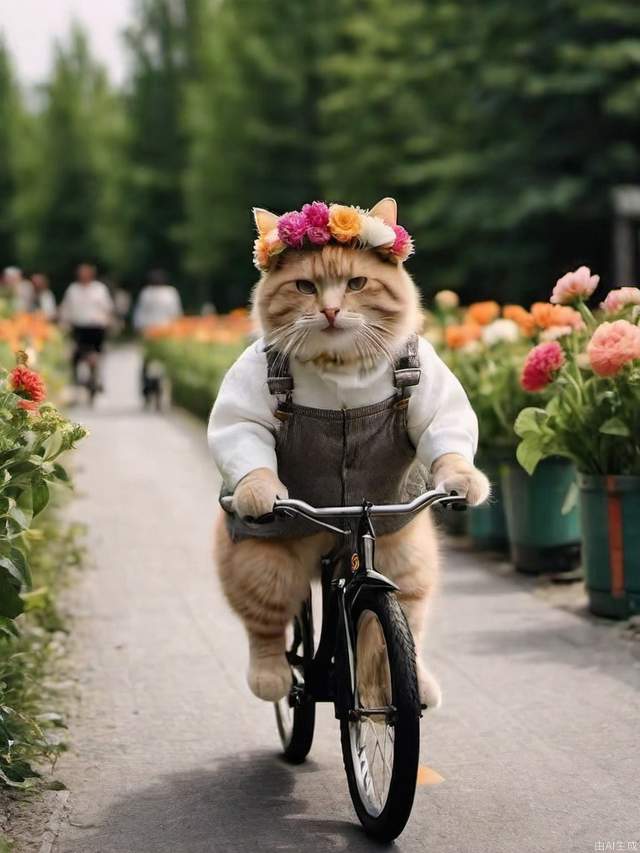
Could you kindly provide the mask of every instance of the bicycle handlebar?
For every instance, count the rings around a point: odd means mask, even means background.
[[[461,506],[466,505],[466,498],[457,494],[431,490],[406,503],[398,504],[367,505],[368,512],[373,517],[392,515],[401,515],[415,513],[435,504],[444,504],[448,506]],[[293,513],[313,520],[329,518],[335,519],[342,518],[357,518],[361,516],[365,505],[330,507],[314,507],[303,501],[295,499],[277,499],[273,507],[273,514],[280,514]],[[221,507],[228,513],[233,513],[231,496],[227,496],[220,499]]]

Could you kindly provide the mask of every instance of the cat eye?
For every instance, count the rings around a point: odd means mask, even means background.
[[[347,288],[352,291],[359,291],[363,289],[367,281],[367,278],[363,276],[360,276],[349,279],[347,283]]]
[[[316,288],[313,282],[308,280],[296,280],[296,287],[299,292],[303,294],[311,295],[316,293]]]

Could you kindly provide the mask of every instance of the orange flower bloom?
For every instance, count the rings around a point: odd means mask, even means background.
[[[494,301],[485,301],[474,303],[467,309],[466,319],[474,323],[482,326],[487,325],[499,316],[500,310],[498,303]]]
[[[357,237],[360,233],[361,228],[360,215],[356,209],[352,207],[341,205],[333,205],[330,207],[329,220],[329,229],[334,238],[340,242],[348,242]]]
[[[447,326],[445,330],[445,341],[447,346],[451,349],[459,349],[477,340],[481,337],[482,333],[481,327],[474,323],[465,323],[463,324],[456,324]]]
[[[579,329],[583,326],[583,322],[579,312],[568,306],[537,302],[531,306],[531,313],[536,325],[542,329],[547,329],[554,326],[570,326],[574,329]]]
[[[31,410],[36,408],[39,403],[43,402],[46,397],[46,389],[43,381],[39,374],[23,365],[18,365],[9,373],[9,382],[13,392],[22,398],[18,404],[20,408]]]
[[[519,327],[522,334],[529,337],[534,333],[536,325],[535,319],[530,312],[518,305],[506,305],[503,309],[503,318],[513,320]]]

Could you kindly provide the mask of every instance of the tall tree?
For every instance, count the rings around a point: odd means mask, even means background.
[[[197,61],[197,43],[200,0],[137,0],[135,11],[136,21],[125,33],[132,70],[125,101],[128,127],[127,157],[129,173],[128,180],[127,215],[128,274],[139,282],[151,267],[163,266],[179,279],[182,271],[181,250],[184,214],[183,194],[186,142],[183,116],[187,82],[195,72]]]
[[[14,207],[16,192],[15,151],[15,133],[19,107],[19,96],[13,75],[10,58],[4,42],[0,37],[0,211],[0,265],[15,263],[17,250],[15,228]]]
[[[49,271],[56,286],[60,288],[69,281],[75,266],[80,260],[91,259],[100,263],[105,260],[96,232],[100,208],[100,195],[105,183],[97,161],[101,112],[109,108],[107,79],[103,68],[92,59],[85,33],[75,25],[67,42],[56,46],[53,68],[50,81],[43,87],[43,106],[28,127],[30,135],[21,156],[23,179],[20,208],[23,225],[21,240],[24,263]]]
[[[268,3],[237,4],[231,0],[222,0],[209,6],[200,79],[191,87],[189,106],[190,154],[187,175],[187,246],[190,269],[205,284],[209,295],[221,310],[245,302],[256,272],[251,267],[251,248],[254,232],[250,212],[253,205],[283,212],[317,196],[319,189],[317,162],[318,53],[326,32],[324,3],[294,4],[281,0]]]

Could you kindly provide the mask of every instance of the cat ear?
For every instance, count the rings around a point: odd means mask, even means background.
[[[394,198],[389,197],[385,197],[376,204],[369,212],[370,215],[381,219],[388,225],[392,226],[397,224],[397,204]]]
[[[279,216],[261,208],[253,208],[253,214],[256,226],[259,236],[264,236],[277,227]]]

